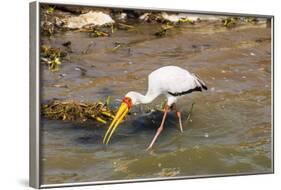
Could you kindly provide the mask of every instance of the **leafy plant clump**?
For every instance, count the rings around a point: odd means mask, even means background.
[[[247,23],[251,23],[256,24],[258,21],[259,20],[255,17],[245,17],[244,16],[243,21]]]
[[[105,32],[96,28],[95,28],[89,33],[90,37],[108,37],[109,35],[109,33],[107,32]]]
[[[114,112],[109,108],[108,103],[104,103],[100,102],[96,103],[86,103],[70,100],[63,100],[65,101],[57,100],[52,100],[46,104],[42,104],[41,107],[41,113],[43,117],[54,120],[75,121],[80,122],[84,122],[90,119],[93,119],[101,123],[106,124],[108,120],[112,120],[113,117],[114,119]]]
[[[51,6],[50,6],[48,7],[47,7],[45,11],[46,11],[46,14],[53,14],[55,10],[55,7]]]
[[[179,23],[186,23],[195,24],[195,22],[187,18],[180,18],[178,22]]]
[[[62,58],[66,56],[67,54],[66,52],[62,51],[58,48],[55,48],[48,45],[42,45],[41,48],[41,62],[46,63],[48,65],[48,69],[53,72],[59,70],[59,65],[60,67],[61,63]]]
[[[78,29],[78,31],[83,32],[84,32],[88,33],[90,37],[109,37],[113,32],[113,25],[103,26],[104,27],[99,26],[89,25],[88,26],[84,26],[83,28]]]
[[[43,5],[41,10],[40,13],[40,27],[41,35],[47,36],[51,36],[56,33],[60,31],[64,31],[65,30],[64,25],[66,24],[64,15],[58,13],[57,8],[54,6],[45,6]]]
[[[238,25],[239,24],[256,24],[258,23],[258,19],[255,17],[228,17],[222,20],[223,26],[228,27],[226,28],[231,28]]]
[[[229,28],[234,26],[238,24],[238,20],[240,20],[236,17],[229,17],[227,18],[222,20],[223,24],[223,26],[224,26]]]
[[[164,25],[166,26],[161,26],[161,29],[153,34],[156,35],[154,36],[161,37],[166,36],[168,31],[169,30],[175,27],[170,25]]]

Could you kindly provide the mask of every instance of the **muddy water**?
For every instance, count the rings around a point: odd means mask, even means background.
[[[185,25],[168,32],[167,36],[160,38],[153,36],[160,26],[149,24],[137,24],[137,31],[116,31],[111,37],[91,38],[85,33],[75,32],[68,32],[49,38],[43,37],[42,42],[62,48],[61,43],[68,41],[72,42],[71,49],[59,72],[49,72],[46,66],[42,66],[42,101],[54,98],[65,99],[73,99],[83,101],[97,101],[111,95],[114,102],[114,106],[118,106],[120,99],[129,91],[134,90],[145,94],[147,86],[147,75],[156,68],[167,65],[176,65],[198,74],[207,84],[209,90],[203,93],[197,92],[190,94],[179,100],[179,108],[183,113],[184,134],[179,132],[177,120],[173,113],[169,115],[163,132],[151,152],[144,152],[150,142],[161,119],[162,113],[158,111],[152,112],[146,112],[151,108],[157,108],[163,100],[162,96],[148,106],[137,106],[132,111],[126,122],[122,123],[110,144],[107,148],[101,143],[106,127],[93,122],[81,124],[47,120],[43,119],[41,124],[42,144],[41,160],[42,172],[41,180],[43,184],[151,178],[177,176],[187,176],[248,173],[267,173],[272,171],[271,126],[271,30],[263,25],[249,25],[228,29],[224,28],[213,23],[202,23],[194,25]],[[188,113],[192,103],[195,103],[191,118],[187,120]],[[121,43],[120,47],[114,49],[116,42]]]

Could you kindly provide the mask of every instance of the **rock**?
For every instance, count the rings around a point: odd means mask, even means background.
[[[72,29],[78,29],[84,27],[82,26],[91,25],[100,26],[108,24],[111,24],[115,22],[109,15],[102,12],[91,11],[85,14],[81,14],[80,16],[74,16],[67,19],[66,22],[67,22],[66,27]]]
[[[127,14],[125,13],[121,13],[117,15],[116,14],[116,18],[119,20],[123,21],[127,19]]]
[[[87,7],[73,6],[58,5],[57,7],[56,5],[56,9],[67,12],[69,12],[73,14],[84,14],[92,10],[90,9],[92,8]]]
[[[147,21],[150,14],[151,13],[146,13],[142,14],[139,18],[139,20]]]
[[[176,22],[180,22],[179,21],[182,17],[180,15],[174,14],[168,14],[165,12],[163,12],[162,15],[163,19],[168,21],[176,23]]]
[[[143,13],[143,11],[141,10],[123,10],[124,14],[125,12],[127,16],[127,19],[136,19],[140,17]]]
[[[65,24],[64,20],[57,17],[53,18],[55,19],[54,22],[55,26],[60,27],[61,27]]]
[[[171,20],[172,19],[176,20],[176,18],[179,19],[175,22],[179,22],[182,19],[188,19],[188,20],[193,22],[198,21],[205,21],[203,20],[212,21],[219,21],[225,18],[225,16],[221,16],[207,15],[201,15],[191,14],[181,13],[177,15],[174,16],[176,17],[171,17],[173,15],[170,15]]]
[[[148,21],[152,18],[151,17],[159,21],[168,21],[173,23],[177,23],[182,21],[187,20],[190,22],[200,21],[202,20],[215,21],[219,21],[225,18],[225,16],[221,16],[205,15],[201,15],[182,13],[177,14],[173,13],[161,12],[163,13],[145,13],[140,16],[139,19],[143,21]]]
[[[202,15],[190,14],[180,13],[182,14],[178,14],[183,18],[187,18],[192,21],[200,21],[198,20],[203,21],[220,21],[226,18],[226,16],[222,16],[210,15]]]

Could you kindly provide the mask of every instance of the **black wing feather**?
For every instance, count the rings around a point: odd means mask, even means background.
[[[206,85],[198,76],[193,73],[192,75],[193,75],[195,80],[200,84],[200,86],[196,86],[195,88],[187,90],[188,91],[178,92],[167,92],[171,95],[174,96],[181,96],[186,94],[191,93],[195,91],[202,91],[202,87],[205,91],[206,90],[208,89]]]

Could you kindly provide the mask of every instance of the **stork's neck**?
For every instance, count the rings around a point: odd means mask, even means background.
[[[147,104],[153,101],[158,95],[159,94],[152,93],[149,91],[145,94],[147,95],[142,95],[141,93],[135,92],[130,92],[131,95],[133,95],[136,102],[136,104]]]
[[[152,94],[148,93],[145,95],[140,94],[141,97],[140,102],[143,104],[147,104],[152,102],[157,96],[156,96]]]

